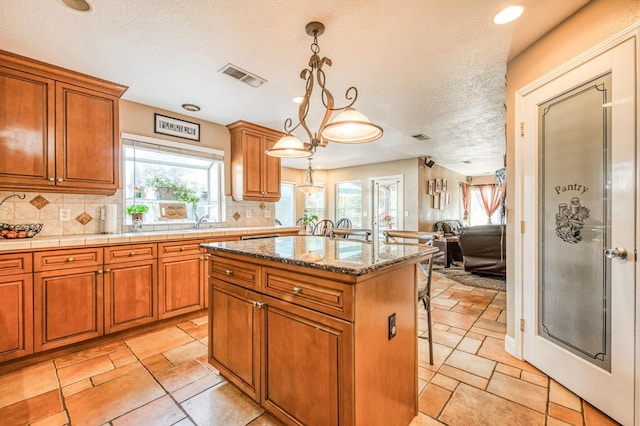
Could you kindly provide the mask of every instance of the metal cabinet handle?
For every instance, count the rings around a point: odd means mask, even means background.
[[[55,178],[53,177],[49,177],[48,180],[52,182],[56,181],[55,180]]]
[[[263,307],[264,303],[259,302],[255,301],[252,301],[252,305],[259,309]]]
[[[70,257],[66,259],[66,262],[70,262],[69,263],[74,261],[75,260],[74,257]]]
[[[616,258],[617,257],[621,259],[626,259],[628,254],[627,250],[624,248],[620,247],[616,247],[612,249],[606,249],[604,253],[607,258],[612,259]]]
[[[184,251],[185,249],[185,247],[180,247],[180,251]]]
[[[293,289],[294,292],[297,293],[301,293],[302,289],[302,288],[298,286],[294,286]]]
[[[58,180],[56,181],[60,182],[63,182],[64,179],[60,177],[56,179]]]
[[[104,271],[101,269],[100,268],[97,272],[97,274],[103,274]]]
[[[136,255],[135,251],[131,251],[129,254],[129,256],[135,256]]]
[[[107,273],[111,272],[111,269],[105,269],[104,272]]]
[[[231,276],[233,273],[233,271],[228,269],[226,269],[226,271],[225,271],[227,276]]]

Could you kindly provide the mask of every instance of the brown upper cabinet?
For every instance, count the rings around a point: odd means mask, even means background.
[[[64,69],[0,50],[0,149],[3,154],[0,158],[0,190],[13,190],[97,194],[114,194],[119,185],[119,99],[127,87]]]
[[[265,151],[270,148],[284,135],[280,132],[243,121],[237,121],[227,126],[230,132],[231,140],[231,174],[232,192],[234,200],[269,201],[279,201],[281,195],[280,191],[281,171],[279,158],[265,155]]]

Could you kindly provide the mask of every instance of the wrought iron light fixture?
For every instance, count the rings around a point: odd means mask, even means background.
[[[308,168],[305,174],[305,181],[304,185],[298,186],[298,190],[308,195],[314,194],[321,191],[324,187],[314,185],[313,179],[313,175],[314,171],[312,168],[311,162],[312,158],[308,158],[309,162]]]
[[[324,33],[325,26],[319,22],[310,22],[305,26],[306,33],[314,38],[311,47],[312,54],[309,61],[309,67],[302,70],[300,76],[306,83],[306,91],[299,108],[299,122],[294,127],[291,118],[287,118],[284,125],[285,135],[271,148],[267,150],[265,154],[276,157],[288,157],[295,158],[312,156],[318,146],[325,147],[329,141],[343,143],[354,144],[374,141],[382,136],[384,130],[379,126],[370,122],[363,114],[357,111],[352,107],[356,100],[358,95],[357,89],[352,86],[345,91],[345,98],[349,103],[343,107],[334,107],[334,97],[327,88],[325,74],[322,68],[325,64],[330,67],[333,61],[326,57],[320,58],[317,38]],[[306,122],[309,109],[309,105],[314,86],[315,79],[322,92],[320,97],[325,110],[323,119],[317,132],[313,133]],[[305,130],[308,136],[309,142],[303,142],[291,133],[301,126]],[[328,123],[334,111],[341,111],[332,122]]]

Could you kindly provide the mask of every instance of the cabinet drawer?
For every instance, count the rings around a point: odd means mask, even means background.
[[[159,251],[159,257],[178,256],[193,254],[198,254],[203,252],[199,245],[203,243],[203,240],[189,240],[185,241],[166,243],[158,243]]]
[[[215,256],[210,256],[210,278],[217,279],[241,286],[242,287],[256,290],[259,289],[259,267],[248,263]]]
[[[34,267],[36,272],[41,271],[56,270],[64,268],[75,268],[89,266],[101,266],[103,263],[103,248],[87,248],[85,249],[61,250],[38,252],[34,253]]]
[[[0,276],[19,274],[26,273],[31,273],[33,269],[32,258],[32,253],[15,253],[13,254],[4,254],[0,255]]]
[[[353,320],[353,286],[312,276],[307,276],[282,270],[270,268],[264,268],[264,284],[263,293],[293,303],[348,320]]]
[[[156,244],[135,244],[137,245],[132,245],[109,247],[105,247],[105,263],[110,264],[152,259],[156,257]]]

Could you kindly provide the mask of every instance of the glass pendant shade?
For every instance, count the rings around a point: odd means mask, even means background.
[[[324,187],[314,185],[313,178],[313,174],[314,172],[311,163],[312,158],[309,158],[309,164],[307,169],[305,173],[305,181],[304,185],[298,186],[298,190],[308,195],[314,194],[321,191]]]
[[[288,158],[299,158],[308,157],[312,155],[311,151],[305,148],[304,143],[294,136],[290,134],[287,134],[279,140],[276,143],[273,147],[265,151],[267,155],[275,157]]]
[[[370,122],[368,118],[353,108],[347,108],[336,116],[334,120],[323,128],[321,134],[322,138],[329,141],[352,144],[370,142],[375,140],[381,137],[383,133],[382,127]]]
[[[314,194],[319,192],[324,188],[320,186],[308,185],[300,185],[302,186],[298,186],[298,190],[308,195]]]

